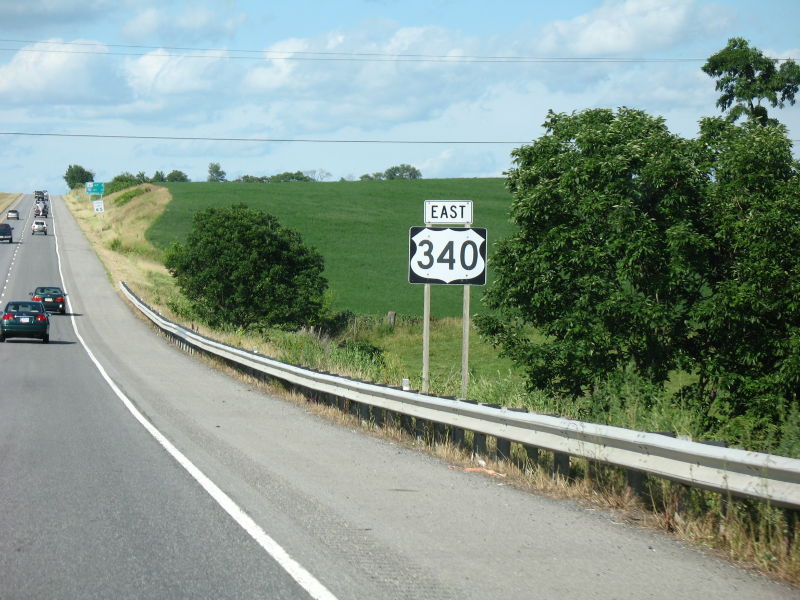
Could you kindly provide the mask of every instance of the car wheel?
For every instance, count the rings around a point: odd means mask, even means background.
[[[5,335],[1,334],[0,335],[0,343],[5,342]]]
[[[48,342],[49,344],[49,334],[45,334],[42,339],[43,343],[47,344]]]

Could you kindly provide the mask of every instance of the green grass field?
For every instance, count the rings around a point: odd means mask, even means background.
[[[408,283],[408,231],[411,226],[423,225],[423,202],[427,199],[465,199],[473,201],[474,226],[488,228],[489,257],[495,241],[510,234],[513,227],[508,217],[511,200],[502,178],[484,179],[401,180],[352,182],[255,184],[237,183],[166,183],[173,197],[165,212],[147,232],[148,239],[158,247],[165,248],[173,241],[184,239],[191,226],[193,213],[208,207],[243,203],[276,216],[283,225],[299,231],[305,242],[319,250],[324,257],[334,310],[350,310],[359,314],[385,314],[390,311],[408,315],[422,315],[422,286]],[[463,286],[434,286],[432,290],[432,315],[436,317],[462,316]],[[484,288],[472,289],[471,313],[483,311],[480,300]],[[489,268],[487,280],[493,279]]]

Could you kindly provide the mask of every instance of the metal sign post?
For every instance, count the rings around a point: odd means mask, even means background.
[[[460,284],[464,286],[462,325],[462,362],[461,397],[467,399],[469,376],[470,285],[485,285],[486,271],[486,228],[470,228],[472,217],[472,200],[425,200],[425,227],[411,227],[409,237],[409,283],[424,283],[422,392],[427,393],[429,389],[430,370],[429,365],[430,339],[430,284]],[[436,224],[461,224],[464,229],[432,227]]]

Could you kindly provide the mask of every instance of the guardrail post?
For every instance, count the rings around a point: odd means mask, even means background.
[[[473,455],[480,456],[486,455],[486,434],[478,432],[473,432]]]
[[[363,422],[370,423],[370,405],[363,403],[358,403],[359,413],[359,417]]]
[[[783,509],[784,517],[786,524],[787,533],[786,535],[787,553],[792,551],[796,534],[798,511],[793,509]]]
[[[496,443],[496,458],[500,460],[509,460],[511,455],[511,441],[507,439],[497,438]]]
[[[568,478],[570,473],[570,458],[569,454],[554,452],[553,455],[553,466],[551,475],[554,479],[560,476],[561,477]]]
[[[384,423],[384,412],[382,408],[373,406],[372,409],[372,414],[373,422],[376,427],[382,427]]]
[[[634,494],[641,499],[646,499],[645,480],[645,475],[643,472],[631,469],[626,469],[626,484],[633,494]]]
[[[442,423],[435,422],[433,424],[434,444],[442,444],[446,442],[448,438],[447,433],[447,426]]]
[[[401,429],[410,435],[414,434],[413,433],[413,424],[411,416],[405,414],[401,414]]]
[[[528,465],[525,466],[525,472],[530,474],[538,464],[539,456],[539,448],[537,447],[527,445],[523,445],[525,449],[527,458]]]
[[[450,438],[452,445],[459,448],[463,447],[465,438],[465,433],[463,428],[455,427],[451,427],[450,432]]]
[[[426,436],[427,422],[423,419],[417,417],[415,420],[415,435],[418,440],[424,440]]]

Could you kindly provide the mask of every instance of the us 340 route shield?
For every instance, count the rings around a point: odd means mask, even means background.
[[[411,227],[409,234],[409,283],[420,283],[462,285],[484,285],[486,278],[486,251],[487,230],[483,228],[447,228]]]

